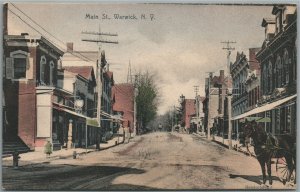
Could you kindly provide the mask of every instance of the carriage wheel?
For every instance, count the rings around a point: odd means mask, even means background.
[[[288,177],[290,173],[290,169],[289,171],[286,160],[284,157],[280,157],[282,158],[278,158],[276,162],[276,172],[278,177],[282,182],[285,185],[288,180]],[[295,173],[295,169],[293,169],[292,172],[290,179],[290,182],[294,182],[296,174]]]

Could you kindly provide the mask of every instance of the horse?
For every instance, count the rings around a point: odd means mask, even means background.
[[[267,134],[262,126],[259,125],[255,120],[251,121],[245,121],[243,135],[246,141],[249,141],[250,138],[252,138],[254,146],[254,151],[257,159],[261,167],[262,174],[263,178],[263,184],[267,183],[266,182],[266,171],[265,167],[267,166],[267,171],[269,178],[269,184],[272,185],[273,181],[272,182],[271,169],[271,159],[272,157],[276,158],[280,158],[285,157],[286,161],[289,172],[287,176],[287,182],[290,181],[293,170],[296,169],[296,154],[294,154],[294,146],[296,138],[292,136],[287,134],[281,135],[274,137],[270,134]],[[248,144],[246,144],[246,145],[249,153]],[[296,178],[294,178],[294,183],[296,182]],[[284,183],[285,185],[285,180]]]

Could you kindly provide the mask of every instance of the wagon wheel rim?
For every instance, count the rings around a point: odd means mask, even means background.
[[[293,168],[292,173],[289,172],[291,172],[288,168],[286,161],[284,157],[280,158],[278,158],[276,162],[276,173],[278,177],[283,184],[285,184],[288,180],[289,179],[289,182],[293,182],[295,178],[295,168]],[[290,179],[288,177],[290,174]]]

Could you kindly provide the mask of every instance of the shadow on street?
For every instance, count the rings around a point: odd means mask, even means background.
[[[121,189],[125,190],[132,189],[147,189],[149,190],[153,188],[141,186],[128,186],[127,184],[123,184],[113,185],[112,182],[115,178],[122,175],[131,174],[141,174],[145,172],[144,170],[132,168],[125,167],[94,165],[96,166],[81,166],[65,164],[63,165],[51,165],[47,163],[40,163],[42,164],[28,165],[22,166],[17,169],[13,169],[12,167],[7,167],[3,168],[3,186],[5,190],[78,190],[87,188],[91,188],[95,190]]]
[[[262,175],[256,175],[258,176],[252,175],[241,175],[233,174],[229,174],[229,177],[232,179],[236,178],[240,177],[238,178],[243,178],[243,179],[257,183],[259,185],[263,184],[262,183]],[[281,181],[277,178],[279,177],[272,176],[272,180],[275,181],[275,180],[277,181]],[[267,177],[267,183],[268,181],[268,175]]]

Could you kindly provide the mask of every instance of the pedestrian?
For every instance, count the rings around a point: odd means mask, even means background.
[[[50,141],[48,140],[44,148],[44,152],[45,152],[47,158],[50,158],[50,154],[52,153],[52,145]]]

